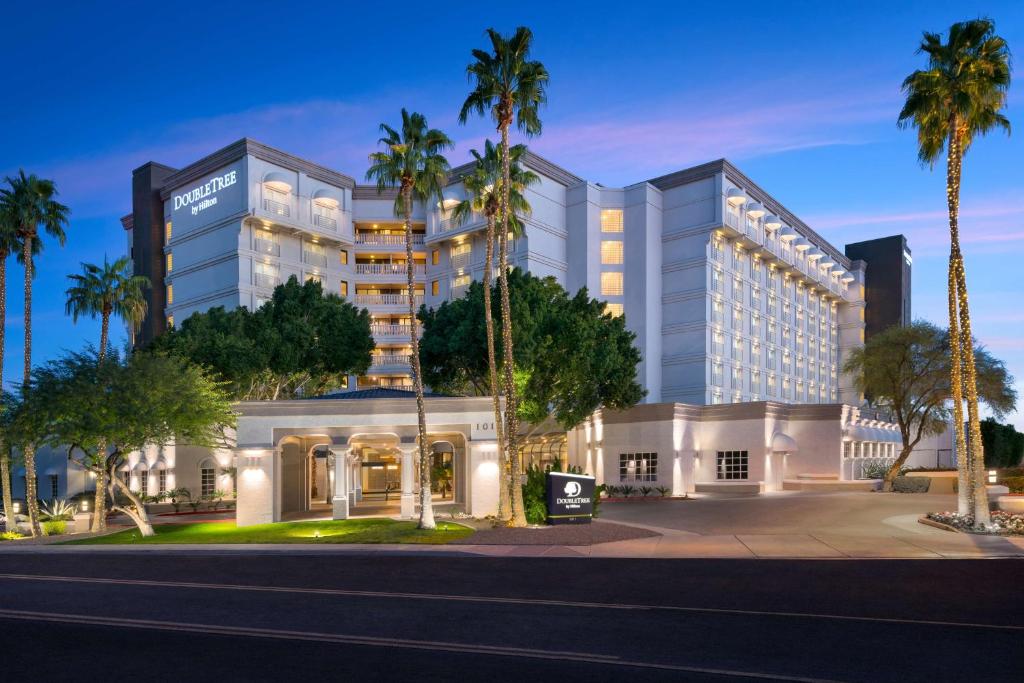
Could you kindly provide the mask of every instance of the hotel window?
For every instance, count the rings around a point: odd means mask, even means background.
[[[271,288],[276,287],[279,283],[279,266],[258,261],[254,263],[254,285],[262,287]]]
[[[623,232],[623,209],[605,209],[601,211],[601,228],[602,232],[619,233]]]
[[[337,221],[335,215],[337,204],[335,200],[327,199],[320,199],[313,202],[313,221],[315,225],[328,230],[337,230]]]
[[[774,293],[770,293],[768,297],[768,314],[771,316],[777,316],[777,298]]]
[[[741,392],[738,391],[733,393],[732,398],[732,403],[741,403],[742,401],[742,396]]]
[[[750,323],[750,333],[759,335],[761,331],[761,319],[759,314],[755,312],[752,315]]]
[[[259,229],[254,230],[254,231],[254,251],[273,256],[280,256],[280,246],[278,236],[275,232]]]
[[[435,280],[431,282],[431,296],[439,296],[439,280]]]
[[[267,303],[268,303],[269,299],[263,297],[256,295],[258,296],[254,296],[254,310],[258,310]]]
[[[776,335],[777,327],[775,321],[771,319],[768,319],[766,325],[766,339],[772,343],[777,343]]]
[[[835,402],[837,399],[837,392],[834,388],[830,390],[830,397],[831,401]]]
[[[606,303],[605,308],[605,313],[609,314],[613,317],[621,317],[624,312],[623,304],[619,303]]]
[[[719,331],[715,331],[713,334],[712,353],[715,355],[723,355],[725,350],[725,341],[723,332]]]
[[[312,242],[303,242],[302,247],[302,258],[304,263],[325,267],[327,266],[327,259],[326,250],[324,246],[318,243]]]
[[[167,492],[167,471],[163,469],[158,471],[157,475],[158,481],[158,493],[163,494]]]
[[[759,287],[754,286],[751,290],[751,305],[754,309],[759,311],[761,308],[761,291]]]
[[[743,285],[742,281],[739,277],[733,278],[733,285],[732,294],[733,298],[737,300],[742,303],[743,301]]]
[[[736,306],[733,311],[733,329],[737,331],[742,331],[742,309]]]
[[[472,246],[470,242],[464,242],[459,244],[452,246],[450,250],[450,265],[454,268],[462,268],[467,266],[470,262],[471,258]]]
[[[751,261],[751,273],[753,277],[759,280],[762,269],[762,260],[758,257],[755,256]]]
[[[348,282],[343,280],[340,283],[339,292],[342,297],[348,297]]]
[[[620,482],[657,482],[657,453],[622,453],[620,457]]]
[[[314,281],[322,285],[323,285],[323,278],[321,274],[315,273],[307,273],[305,279],[307,282]]]
[[[623,242],[618,240],[603,240],[601,243],[601,263],[607,265],[616,265],[623,264],[624,260],[623,253]]]
[[[791,338],[791,334],[789,326],[783,326],[782,337],[783,345],[789,346]]]
[[[50,495],[51,500],[57,499],[59,496],[59,475],[49,475],[49,481],[50,489],[51,497]]]
[[[716,386],[722,386],[724,382],[723,364],[720,362],[714,362],[712,369],[712,384]]]
[[[600,279],[601,285],[601,294],[604,296],[617,296],[623,294],[623,273],[619,272],[603,272]]]
[[[711,282],[713,291],[720,294],[724,293],[723,278],[723,272],[717,268],[712,268]]]
[[[740,335],[734,335],[732,343],[732,358],[738,360],[742,360],[742,352],[743,344],[742,339]]]
[[[173,254],[170,252],[166,254],[166,272],[170,273],[173,269]]]
[[[789,301],[783,301],[783,311],[782,320],[788,323],[792,322],[791,317],[791,305]]]
[[[750,363],[754,365],[759,365],[761,360],[761,346],[759,342],[755,341],[751,341],[750,359]]]
[[[769,396],[774,396],[776,389],[776,378],[774,374],[769,374],[767,380],[767,392]]]
[[[742,370],[739,366],[735,366],[731,368],[731,385],[733,389],[742,389]]]
[[[169,283],[166,287],[166,304],[169,305],[173,304],[174,300],[173,293],[173,285]]]
[[[434,249],[431,253],[431,264],[437,266],[435,265],[439,265],[440,250]]]
[[[717,391],[712,394],[712,404],[718,405],[723,403],[723,394],[719,391]]]
[[[747,480],[749,471],[749,464],[748,451],[717,451],[717,478],[720,480]]]
[[[722,240],[716,237],[711,240],[712,256],[715,261],[722,262],[724,261],[724,252]]]
[[[348,265],[348,259],[349,255],[347,250],[339,250],[339,261],[340,265]]]
[[[139,475],[139,493],[144,497],[149,495],[148,492],[149,476],[148,472],[143,471]]]
[[[723,306],[722,302],[717,300],[712,302],[712,308],[713,322],[720,324],[724,324],[724,313]]]
[[[751,369],[750,372],[750,391],[755,394],[760,393],[761,389],[761,374],[759,370],[755,370]]]
[[[452,281],[452,298],[458,298],[463,295],[471,282],[472,279],[470,275],[466,274],[455,277]]]
[[[131,473],[128,469],[121,472],[121,476],[122,480],[127,488],[131,489]]]
[[[792,372],[792,360],[790,352],[787,350],[783,352],[783,371],[788,374]]]
[[[200,470],[201,496],[206,497],[211,497],[216,489],[216,482],[215,469],[211,467],[204,467]]]
[[[783,377],[783,397],[788,399],[792,399],[792,388],[790,379],[787,377]]]
[[[741,247],[735,246],[733,250],[733,266],[737,269],[741,268],[743,261],[743,252]]]
[[[264,210],[277,215],[286,216],[290,216],[290,188],[286,183],[271,182],[263,184],[264,192]]]
[[[765,366],[767,369],[774,370],[776,369],[776,351],[773,347],[769,347],[766,349],[765,360]]]
[[[168,220],[165,223],[165,245],[171,241],[172,237],[172,222]]]

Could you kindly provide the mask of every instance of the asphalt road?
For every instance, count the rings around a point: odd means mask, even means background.
[[[741,680],[745,679],[874,681],[1019,680],[1024,667],[1023,562],[1013,560],[937,561],[803,561],[502,559],[423,556],[268,555],[233,553],[191,555],[149,552],[123,555],[0,555],[0,677],[5,680],[210,681],[458,680],[462,681]]]

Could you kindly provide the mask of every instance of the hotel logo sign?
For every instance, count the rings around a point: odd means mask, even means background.
[[[593,515],[593,504],[595,492],[595,480],[592,476],[558,472],[547,472],[547,504],[548,520],[550,524],[589,523]]]
[[[173,196],[173,210],[177,211],[189,206],[194,217],[206,209],[216,205],[218,201],[217,193],[236,184],[238,170],[232,170],[221,175],[213,177],[204,184],[182,194]]]

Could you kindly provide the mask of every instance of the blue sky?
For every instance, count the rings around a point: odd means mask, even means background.
[[[1024,51],[1024,4],[1017,2],[952,2],[776,3],[552,3],[423,5],[295,2],[105,3],[107,11],[79,2],[21,3],[5,9],[0,38],[7,55],[3,104],[0,108],[0,175],[22,168],[54,179],[74,212],[64,249],[50,242],[38,262],[34,321],[36,362],[98,339],[98,324],[87,320],[74,325],[62,312],[67,275],[81,263],[124,254],[127,245],[118,218],[130,210],[130,170],[149,160],[182,166],[242,136],[252,137],[362,179],[380,121],[394,121],[401,106],[421,111],[459,142],[449,159],[458,164],[492,131],[483,121],[460,128],[455,118],[467,87],[463,68],[489,25],[507,32],[524,23],[536,33],[536,56],[549,67],[551,82],[543,136],[530,142],[533,149],[591,181],[622,186],[724,155],[836,245],[901,232],[914,250],[914,315],[945,324],[946,233],[943,171],[919,167],[913,133],[896,129],[901,80],[924,62],[915,52],[922,30],[944,31],[953,21],[990,15],[1012,48]],[[1008,114],[1018,134],[980,139],[966,158],[961,221],[976,335],[1024,382],[1024,310],[1017,308],[1022,287],[1010,276],[1024,258],[1023,83],[1011,88]],[[10,260],[5,381],[21,381],[21,270]]]

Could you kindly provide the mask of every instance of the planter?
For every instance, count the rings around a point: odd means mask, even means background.
[[[1008,512],[1020,514],[1024,514],[1024,494],[1008,494],[1004,495],[999,495],[996,501],[999,509]]]
[[[918,522],[924,525],[950,532],[957,533],[961,533],[961,531],[953,526],[936,521],[923,516],[918,519]]]

